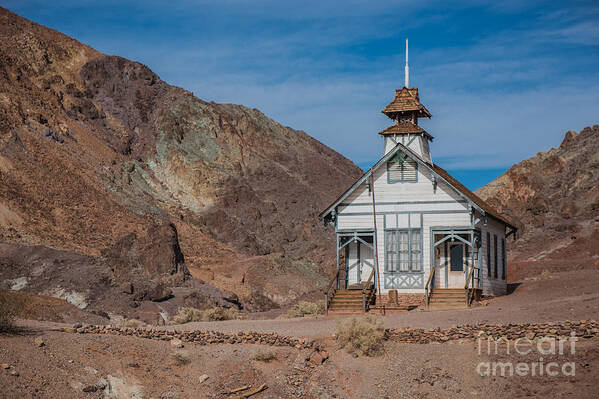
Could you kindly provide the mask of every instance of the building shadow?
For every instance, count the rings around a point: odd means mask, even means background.
[[[507,286],[507,290],[506,295],[509,295],[516,291],[517,289],[521,284],[522,283],[519,282],[515,283],[508,283]]]

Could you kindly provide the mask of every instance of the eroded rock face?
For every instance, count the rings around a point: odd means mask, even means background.
[[[135,233],[131,233],[124,237],[111,248],[104,252],[104,257],[119,280],[125,283],[125,287],[130,286],[136,273],[143,273],[147,279],[166,279],[172,284],[182,283],[189,276],[189,272],[185,266],[183,254],[180,249],[176,227],[172,224],[164,224],[150,227],[146,233],[139,236]]]
[[[70,38],[0,8],[0,187],[0,221],[0,240],[17,245],[41,246],[69,251],[96,258],[110,250],[120,260],[110,265],[119,277],[133,268],[154,279],[156,273],[174,279],[185,274],[175,252],[185,254],[185,265],[193,275],[224,291],[237,293],[240,302],[253,302],[256,309],[273,306],[318,289],[326,281],[334,262],[334,233],[324,230],[316,215],[361,174],[359,167],[301,131],[282,126],[256,110],[237,105],[208,103],[179,88],[166,84],[146,66],[118,57],[106,56]],[[295,275],[276,277],[282,284],[264,284],[264,270],[276,262]],[[170,250],[173,234],[168,231],[170,225],[177,229],[180,251]],[[294,286],[284,283],[292,278],[300,278]]]
[[[517,242],[509,241],[509,254],[510,262],[508,271],[513,282],[525,277],[549,271],[599,267],[599,248],[596,244],[599,240],[599,125],[583,129],[580,133],[571,131],[567,132],[559,148],[550,150],[515,165],[497,179],[476,191],[480,196],[512,219],[520,221],[522,226]]]

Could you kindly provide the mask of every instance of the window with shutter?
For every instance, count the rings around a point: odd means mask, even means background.
[[[416,182],[418,175],[417,171],[418,167],[417,162],[407,157],[405,154],[398,152],[392,159],[387,162],[387,177],[388,183],[405,182]]]

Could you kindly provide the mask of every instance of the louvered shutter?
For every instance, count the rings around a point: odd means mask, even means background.
[[[390,182],[398,182],[402,180],[402,163],[394,159],[388,162],[388,178]]]
[[[402,172],[402,180],[407,181],[415,181],[417,178],[417,163],[414,161],[410,159],[406,159],[402,164],[403,169]]]

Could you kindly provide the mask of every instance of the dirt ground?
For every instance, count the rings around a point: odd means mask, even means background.
[[[269,387],[255,398],[401,398],[544,397],[562,397],[585,398],[596,397],[599,362],[599,339],[583,340],[577,344],[576,353],[557,358],[557,363],[574,362],[576,376],[478,376],[477,369],[478,363],[491,361],[512,362],[538,362],[538,356],[494,355],[478,355],[476,342],[466,342],[424,345],[387,342],[384,355],[370,358],[361,356],[356,358],[342,350],[333,349],[329,361],[315,367],[305,362],[307,351],[290,348],[275,348],[258,345],[217,345],[201,346],[187,343],[183,348],[173,348],[170,343],[128,337],[83,335],[52,331],[29,331],[25,333],[0,339],[0,358],[12,368],[0,371],[1,398],[222,398],[235,397],[226,393],[235,388],[250,384],[255,387],[265,384]],[[271,362],[255,361],[255,356],[266,352],[275,354]],[[85,388],[99,383],[107,386],[94,392],[83,392]],[[46,345],[39,348],[34,342],[40,336]],[[202,382],[204,373],[209,378]]]
[[[389,313],[383,318],[386,328],[410,327],[415,328],[446,328],[457,324],[538,322],[568,320],[599,319],[599,273],[595,270],[579,270],[581,271],[555,273],[528,280],[514,287],[512,294],[486,301],[479,306],[469,309],[428,312],[419,310],[399,313]],[[306,337],[315,337],[330,336],[335,333],[337,322],[347,316],[321,316],[316,318],[302,319],[254,320],[237,320],[214,323],[205,322],[191,323],[174,327],[178,329],[207,329],[231,332],[247,330],[263,332],[276,331],[282,334]]]
[[[331,355],[323,364],[316,365],[306,360],[311,352],[294,348],[247,344],[222,344],[202,346],[188,342],[180,349],[167,342],[120,336],[66,333],[58,330],[66,324],[43,321],[20,321],[23,330],[16,334],[0,336],[0,364],[10,365],[8,369],[0,368],[0,398],[229,398],[231,389],[251,384],[255,388],[265,383],[268,388],[251,398],[468,398],[480,397],[497,398],[512,397],[585,398],[598,397],[599,363],[599,338],[579,339],[572,354],[567,345],[564,354],[546,355],[534,350],[525,356],[500,346],[497,354],[475,341],[452,341],[441,344],[404,344],[387,340],[383,355],[374,357],[354,356],[337,347],[333,338],[339,316],[289,320],[247,320],[189,324],[175,328],[233,331],[273,331],[298,337],[310,337],[321,342]],[[489,301],[488,305],[469,310],[437,312],[412,312],[386,315],[382,318],[388,327],[408,326],[426,328],[478,322],[499,323],[510,322],[597,319],[599,308],[598,277],[596,272],[580,271],[575,273],[561,273],[523,282],[511,295]],[[557,363],[558,376],[524,374],[501,375],[501,366],[494,375],[490,371],[495,364]],[[268,362],[257,360],[256,356],[267,354],[274,359]],[[486,363],[489,368],[489,376],[478,375]],[[37,347],[36,338],[41,338],[45,345]],[[569,364],[565,374],[562,367]]]

